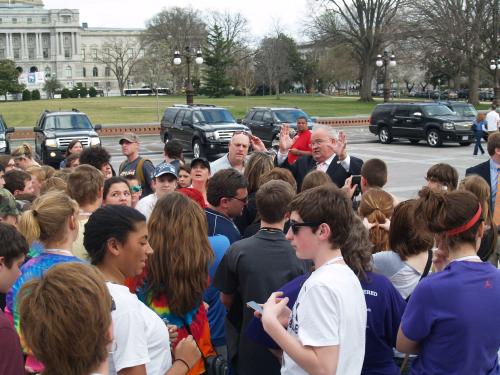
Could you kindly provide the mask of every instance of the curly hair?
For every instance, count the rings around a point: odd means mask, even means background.
[[[80,154],[80,164],[89,164],[93,166],[99,170],[106,164],[110,162],[111,156],[108,151],[104,148],[100,146],[94,146],[90,148],[85,148]]]
[[[361,280],[366,280],[366,272],[372,271],[372,246],[367,229],[365,227],[362,221],[359,217],[354,217],[352,223],[351,229],[347,238],[344,244],[341,248],[341,252],[345,262]]]

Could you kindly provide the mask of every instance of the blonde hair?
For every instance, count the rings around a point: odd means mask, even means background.
[[[38,240],[44,244],[51,241],[60,241],[65,239],[67,226],[66,223],[69,218],[78,214],[79,208],[77,202],[72,199],[64,193],[59,191],[50,191],[35,200],[32,205],[30,210],[24,212],[19,221],[18,229],[25,237],[30,245],[33,241]]]
[[[334,184],[329,175],[323,171],[317,170],[313,170],[307,173],[302,182],[301,191],[303,191],[319,186],[325,185]]]
[[[40,194],[43,195],[50,191],[62,191],[62,192],[66,191],[67,186],[66,182],[62,179],[58,177],[51,177],[44,181],[41,186],[40,190]]]
[[[42,361],[45,367],[44,374],[57,375],[87,375],[94,370],[108,358],[108,352],[107,347],[111,340],[109,333],[112,322],[111,318],[112,300],[103,277],[97,269],[88,265],[72,262],[53,265],[40,279],[33,279],[24,284],[19,293],[20,324],[23,337],[29,348],[38,359]]]
[[[366,217],[369,223],[380,224],[384,224],[386,220],[390,219],[394,211],[394,201],[392,196],[383,190],[378,188],[371,188],[362,195],[362,199],[359,208],[359,214],[364,218]],[[389,248],[389,232],[377,225],[376,225],[369,230],[369,238],[373,245],[373,253],[390,249]]]
[[[274,166],[272,158],[265,152],[254,152],[249,159],[245,164],[244,176],[248,179],[248,185],[247,189],[249,194],[255,193],[259,188],[261,186],[259,182],[261,176],[273,169]]]
[[[23,158],[32,159],[33,157],[33,151],[31,145],[27,144],[28,143],[23,143],[11,153],[11,156],[16,159],[19,158]]]

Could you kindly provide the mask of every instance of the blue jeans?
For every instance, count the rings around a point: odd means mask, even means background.
[[[485,151],[484,150],[482,147],[481,142],[481,136],[476,136],[475,139],[475,143],[473,155],[477,155],[478,151],[479,149],[483,155]]]

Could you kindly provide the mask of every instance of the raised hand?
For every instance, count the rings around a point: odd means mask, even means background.
[[[259,151],[266,152],[267,150],[264,144],[260,138],[256,136],[252,135],[250,136],[250,140],[253,150],[255,151]]]
[[[334,152],[338,156],[339,160],[344,160],[347,156],[346,145],[347,147],[347,139],[346,134],[342,131],[340,131],[337,139],[333,148]]]
[[[290,137],[290,133],[289,124],[284,123],[281,127],[280,131],[279,148],[280,152],[284,154],[288,152],[291,147],[293,143],[293,141]]]

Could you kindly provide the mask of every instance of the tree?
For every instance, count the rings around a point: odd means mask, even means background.
[[[97,96],[97,90],[92,86],[91,86],[88,91],[89,97],[94,98]]]
[[[63,88],[61,91],[61,98],[64,99],[70,98],[70,94],[71,94],[69,89],[67,88]]]
[[[32,98],[31,93],[28,89],[24,89],[22,92],[22,100],[25,101],[30,101]]]
[[[124,96],[124,89],[133,72],[141,54],[142,46],[138,40],[112,38],[105,42],[98,56],[97,60],[106,65],[116,78],[119,87],[120,95]]]
[[[371,85],[374,74],[376,57],[386,46],[395,33],[394,27],[394,19],[403,0],[353,0],[349,3],[345,0],[326,0],[326,11],[315,19],[313,36],[318,40],[331,45],[332,42],[340,44],[344,43],[350,46],[354,57],[358,64],[360,70],[359,74],[361,86],[360,91],[360,101],[371,101]]]
[[[171,60],[170,52],[164,43],[156,42],[152,42],[144,46],[144,56],[136,64],[134,76],[136,80],[140,80],[146,83],[150,87],[169,87],[172,85],[171,78],[172,76],[171,65],[166,62]]]
[[[19,72],[16,68],[14,61],[10,60],[0,60],[0,95],[4,95],[6,101],[7,99],[7,93],[17,93],[22,92],[25,86],[18,83]]]
[[[70,90],[69,94],[70,98],[78,98],[79,96],[79,88],[76,86],[75,86]]]
[[[79,87],[79,94],[80,98],[86,98],[88,94],[88,91],[86,87],[82,86],[83,87]]]
[[[61,83],[58,81],[56,77],[53,77],[46,80],[42,89],[46,92],[48,99],[53,99],[54,97],[55,92],[63,87]]]
[[[38,89],[34,89],[31,93],[31,99],[34,100],[40,100],[41,96],[40,95],[40,91]]]
[[[230,91],[230,81],[227,75],[228,69],[233,63],[232,51],[231,50],[232,43],[225,38],[222,30],[216,22],[210,29],[207,40],[207,45],[204,51],[204,58],[206,67],[205,72],[205,92],[211,97],[217,97],[219,98],[225,96]]]

